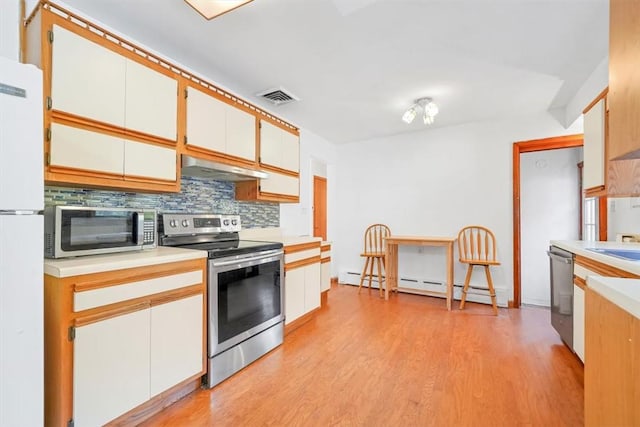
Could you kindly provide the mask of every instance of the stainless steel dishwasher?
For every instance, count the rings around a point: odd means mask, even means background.
[[[573,268],[574,254],[551,245],[547,253],[550,259],[550,281],[551,303],[551,323],[567,346],[573,350]]]

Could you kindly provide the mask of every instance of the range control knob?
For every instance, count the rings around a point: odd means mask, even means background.
[[[223,221],[223,225],[226,226],[230,225],[229,224],[229,220],[228,219],[224,219]]]
[[[237,225],[238,221],[235,219],[232,220],[232,225],[235,226]]]
[[[182,226],[185,227],[189,227],[189,220],[185,219],[183,220],[182,221]]]
[[[177,225],[177,221],[174,219],[170,220],[169,223],[170,227],[175,228]]]

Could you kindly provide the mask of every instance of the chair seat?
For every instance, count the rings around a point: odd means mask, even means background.
[[[382,252],[364,252],[359,255],[362,257],[384,257],[386,253]]]
[[[461,258],[460,262],[463,263],[474,265],[500,265],[500,261],[477,260],[462,260]]]

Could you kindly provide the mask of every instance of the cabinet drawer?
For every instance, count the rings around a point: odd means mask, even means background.
[[[302,251],[285,254],[285,263],[290,263],[313,257],[320,256],[320,248],[313,248],[315,249],[310,249]]]
[[[76,312],[145,296],[193,285],[197,285],[202,283],[203,274],[201,270],[197,270],[174,275],[133,282],[74,293],[74,311]]]

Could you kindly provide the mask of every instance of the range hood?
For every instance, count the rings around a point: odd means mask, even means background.
[[[213,180],[226,181],[243,181],[268,178],[268,174],[262,171],[245,168],[237,166],[233,166],[222,163],[195,158],[190,156],[182,155],[182,175],[208,178]]]

